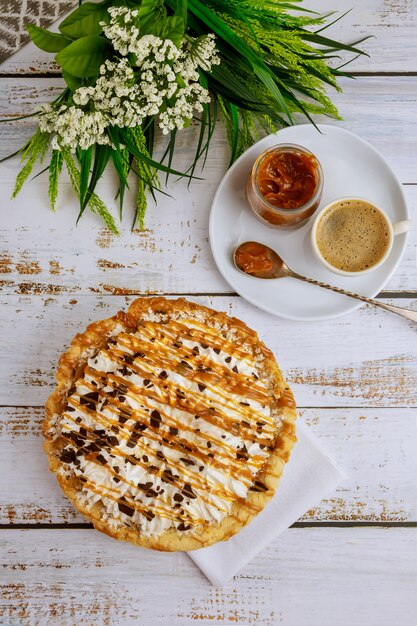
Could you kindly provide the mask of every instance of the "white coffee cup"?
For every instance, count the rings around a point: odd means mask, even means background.
[[[334,200],[319,211],[314,220],[311,232],[311,241],[313,249],[317,257],[324,266],[331,271],[337,274],[345,276],[356,276],[368,273],[376,269],[381,266],[390,254],[393,244],[395,236],[409,231],[413,226],[412,220],[404,220],[393,223],[386,213],[375,203],[364,198],[356,197],[343,197]],[[389,235],[389,241],[385,252],[381,258],[374,264],[367,268],[359,271],[351,271],[339,269],[327,261],[322,254],[317,243],[317,229],[321,219],[325,213],[338,204],[345,202],[353,202],[364,202],[365,203],[375,209],[383,218],[386,224]]]

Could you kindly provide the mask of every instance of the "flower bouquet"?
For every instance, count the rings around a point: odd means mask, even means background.
[[[65,165],[75,194],[79,197],[79,219],[87,207],[99,214],[112,232],[119,232],[115,220],[95,191],[97,183],[110,163],[118,175],[118,195],[121,217],[125,192],[134,176],[138,184],[133,226],[143,227],[148,192],[153,195],[160,189],[159,172],[194,178],[197,162],[205,161],[218,116],[223,118],[230,147],[230,164],[257,139],[259,131],[272,132],[293,122],[295,113],[301,113],[313,123],[312,115],[323,114],[336,118],[339,114],[326,92],[327,84],[339,90],[336,77],[346,74],[341,67],[329,66],[329,59],[338,58],[339,51],[363,54],[356,46],[360,41],[348,45],[330,39],[321,33],[329,24],[329,15],[319,15],[295,4],[300,0],[140,0],[105,0],[99,3],[83,3],[61,22],[58,34],[33,25],[27,26],[32,41],[42,50],[54,53],[67,86],[54,101],[32,114],[40,118],[37,131],[19,152],[23,166],[17,177],[13,198],[30,175],[36,162],[42,162],[52,147],[49,163],[44,171],[49,169],[49,196],[51,207],[55,209],[60,172]],[[187,172],[179,172],[172,167],[177,132],[189,126],[193,118],[200,127],[193,160]],[[155,127],[170,137],[165,152],[159,160],[153,158]]]

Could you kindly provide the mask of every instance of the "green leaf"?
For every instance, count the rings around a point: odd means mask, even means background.
[[[204,102],[201,118],[200,125],[200,129],[198,141],[193,161],[188,171],[193,175],[198,161],[205,149],[210,139],[210,104]],[[200,76],[200,84],[205,88],[207,88],[207,80],[205,74],[201,73]],[[208,137],[205,146],[203,147],[203,143],[206,132],[208,126]],[[190,179],[187,185],[190,185],[191,181]]]
[[[49,165],[48,165],[31,178],[30,181],[31,182],[40,176],[44,173],[49,169]]]
[[[232,127],[233,129],[231,145],[231,155],[230,159],[229,168],[231,166],[236,158],[237,150],[238,146],[239,132],[239,115],[238,110],[236,106],[230,103],[230,110]]]
[[[183,18],[178,16],[170,16],[164,21],[163,26],[158,35],[163,39],[168,39],[172,40],[175,45],[179,48],[183,39],[184,35],[185,24]]]
[[[253,69],[255,73],[258,77],[269,90],[276,100],[280,106],[283,112],[285,112],[289,120],[292,124],[292,119],[291,114],[284,99],[278,86],[275,81],[269,68],[265,69],[263,65],[259,64],[254,64]]]
[[[181,17],[183,19],[184,25],[187,23],[187,0],[177,0],[176,2],[176,6],[174,10],[174,14],[177,16]]]
[[[243,84],[238,75],[233,73],[231,69],[228,69],[226,62],[213,67],[209,79],[209,86],[211,91],[225,97],[232,103],[237,105],[238,107],[253,111],[261,112],[271,117],[277,124],[288,125],[288,121],[281,116],[277,107],[272,110],[270,102],[265,103],[260,99],[258,94],[254,94],[247,85]]]
[[[208,155],[211,140],[213,136],[217,121],[218,109],[218,102],[217,97],[213,97],[212,102],[213,106],[211,111],[210,104],[208,106],[208,113],[209,111],[208,122],[209,130],[206,143],[202,151],[202,153],[204,156],[202,168],[203,167],[204,169]]]
[[[51,160],[49,166],[49,177],[48,194],[52,211],[55,211],[56,200],[58,195],[58,180],[62,169],[63,161],[62,152],[59,150],[53,150]]]
[[[79,78],[87,78],[99,74],[99,69],[106,59],[113,55],[113,49],[110,42],[103,37],[96,36],[91,36],[83,37],[73,42],[56,55],[55,59],[62,69],[72,75]]]
[[[39,111],[37,111],[33,112],[33,113],[25,115],[13,117],[8,118],[0,119],[0,123],[9,123],[23,119],[29,118],[32,117],[40,115]]]
[[[242,83],[237,74],[232,72],[228,67],[227,63],[221,63],[220,65],[212,67],[210,78],[224,86],[230,94],[233,94],[236,99],[251,104],[255,107],[262,104],[259,98],[253,97],[251,93]]]
[[[227,137],[231,152],[231,156],[229,166],[234,162],[238,155],[239,133],[239,110],[235,105],[218,96],[221,111],[223,114],[225,120]]]
[[[70,44],[71,40],[61,34],[51,32],[45,29],[32,24],[27,24],[26,28],[33,43],[41,50],[52,53],[60,51]]]
[[[189,10],[204,23],[206,27],[212,30],[239,53],[248,59],[256,60],[257,62],[260,60],[257,54],[248,46],[244,40],[240,37],[228,26],[224,20],[215,13],[204,3],[197,0],[189,0],[188,3]]]
[[[155,169],[149,166],[142,161],[137,161],[138,172],[131,168],[134,173],[141,177],[145,184],[149,189],[154,199],[156,199],[152,190],[156,189],[161,193],[166,194],[160,188],[160,184],[158,175]],[[140,153],[142,153],[149,157],[151,156],[148,147],[148,138],[143,128],[139,126],[129,130],[128,133],[130,139]],[[129,157],[134,157],[131,153]]]
[[[346,15],[352,11],[352,8],[350,8],[330,22],[329,22],[316,31],[313,32],[318,33],[319,33],[323,31],[332,26],[340,20],[344,18]],[[326,19],[337,13],[334,11],[331,12],[323,16],[323,19]]]
[[[95,3],[88,2],[80,6],[61,22],[59,29],[64,35],[72,39],[77,39],[88,36],[99,35],[102,31],[102,27],[99,22],[109,18],[107,10],[109,3],[105,2],[95,4]]]
[[[246,61],[252,69],[255,74],[270,92],[271,96],[275,99],[277,103],[287,115],[290,122],[292,121],[289,111],[278,87],[275,82],[272,74],[260,55],[253,51],[251,47],[228,26],[223,19],[219,17],[209,8],[203,3],[198,0],[188,0],[189,11],[190,10],[222,39],[236,50]]]
[[[355,47],[355,44],[364,42],[368,37],[363,38],[351,45],[341,43],[323,36],[316,33],[311,33],[304,31],[302,35],[303,39],[320,45],[329,46],[329,51],[338,50],[346,50],[358,54],[362,55],[369,56],[368,54]]]
[[[77,222],[78,222],[91,198],[93,194],[98,181],[101,177],[106,167],[111,155],[112,149],[110,146],[98,144],[95,144],[94,163],[89,185],[82,204],[79,216],[78,215]]]
[[[176,15],[168,17],[163,0],[143,0],[138,10],[138,22],[141,35],[151,34],[159,37],[163,39],[171,39],[178,48],[183,40],[185,26],[185,22],[182,16]]]
[[[134,218],[132,224],[131,230],[133,231],[137,222],[139,225],[139,230],[144,230],[144,218],[146,211],[147,205],[146,190],[145,185],[142,179],[138,178],[137,188],[136,203]]]
[[[16,156],[22,152],[27,146],[29,142],[28,141],[25,145],[14,152],[0,159],[0,163],[2,163]]]
[[[147,148],[147,152],[152,159],[154,147],[155,129],[154,123],[151,123],[144,131],[145,136],[146,138]]]
[[[12,198],[15,198],[30,175],[37,160],[39,160],[41,164],[49,147],[50,137],[49,133],[44,133],[38,129],[21,151],[22,155],[21,160],[24,164],[16,179],[12,195]]]
[[[71,90],[73,92],[83,85],[83,83],[81,79],[76,77],[62,69],[61,68],[61,72],[64,79],[67,85]]]
[[[127,186],[127,178],[131,169],[133,157],[126,148],[123,148],[118,155],[120,158],[123,170],[123,174],[126,180],[126,184],[119,176],[119,185],[117,194],[115,198],[119,197],[119,212],[120,220],[122,220],[123,209],[124,197],[125,190]]]
[[[125,167],[123,160],[120,153],[116,150],[112,150],[111,157],[115,168],[120,180],[125,187],[129,189],[129,185],[127,179]]]
[[[130,140],[126,132],[125,133],[123,128],[120,132],[120,135],[123,143],[129,150],[134,156],[137,161],[142,161],[149,166],[166,173],[173,174],[182,177],[193,178],[200,179],[197,177],[192,177],[186,174],[173,169],[167,167],[162,164],[155,161],[139,151],[136,147]]]
[[[142,0],[140,7],[138,9],[138,19],[141,34],[153,34],[157,35],[163,27],[164,22],[167,18],[167,13],[164,4],[164,0]]]
[[[98,214],[103,220],[108,228],[115,234],[120,234],[114,220],[103,201],[93,192],[88,202],[89,207],[93,212]],[[68,148],[62,148],[62,155],[70,178],[71,184],[76,195],[79,195],[80,181],[80,173],[77,167],[70,151]],[[80,216],[79,216],[77,220],[78,221]]]
[[[77,154],[80,165],[80,185],[79,189],[80,211],[82,209],[87,192],[88,186],[88,182],[90,173],[90,169],[92,160],[93,146],[91,146],[85,150],[79,150],[79,154]]]
[[[176,128],[172,130],[170,134],[170,138],[168,146],[168,168],[171,169],[175,148],[177,130]],[[167,173],[165,182],[168,183],[169,175],[169,173]]]

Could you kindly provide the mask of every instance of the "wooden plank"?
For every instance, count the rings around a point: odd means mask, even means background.
[[[283,320],[262,312],[237,297],[214,296],[191,298],[196,301],[239,317],[258,332],[275,354],[294,390],[300,406],[404,407],[417,405],[417,376],[414,328],[413,323],[381,310],[366,306],[346,317],[312,324]],[[53,387],[53,373],[59,356],[75,334],[83,330],[88,322],[115,314],[118,310],[127,306],[132,298],[112,296],[82,296],[84,297],[52,296],[8,296],[0,299],[0,326],[3,330],[3,348],[0,358],[0,367],[4,373],[0,386],[0,405],[42,405]],[[417,302],[404,299],[396,299],[397,304],[416,308]]]
[[[146,221],[147,227],[144,233],[136,230],[132,233],[127,228],[121,237],[115,236],[102,227],[94,215],[86,213],[79,225],[75,226],[77,209],[68,189],[64,190],[68,201],[61,206],[57,215],[51,214],[45,202],[47,192],[45,184],[34,184],[25,188],[18,199],[9,205],[7,218],[4,222],[0,234],[0,293],[5,294],[100,294],[171,293],[230,293],[232,289],[217,270],[212,255],[208,238],[208,225],[210,202],[216,187],[211,181],[196,182],[191,194],[183,189],[181,183],[177,183],[176,200],[162,199],[157,207],[150,206]],[[417,228],[410,232],[407,248],[399,266],[385,287],[388,292],[417,291],[416,253],[417,249]],[[417,205],[417,185],[403,186],[412,213]],[[126,221],[131,221],[131,208],[127,202]],[[107,196],[111,197],[112,190],[106,185]]]
[[[401,522],[417,520],[417,487],[415,479],[417,472],[417,459],[415,453],[417,446],[417,431],[415,427],[416,409],[320,409],[301,409],[301,418],[318,438],[330,455],[344,471],[347,477],[339,486],[335,493],[304,515],[301,521],[364,521]]]
[[[305,0],[304,5],[315,11],[324,12],[337,11],[338,15],[333,16],[333,19],[350,9],[347,15],[322,34],[331,38],[342,41],[353,42],[370,35],[373,37],[358,46],[370,56],[361,56],[345,68],[349,71],[378,73],[383,72],[415,72],[415,64],[412,60],[416,53],[417,46],[415,36],[417,21],[414,0],[403,0],[399,2],[395,0],[352,0],[348,3],[344,0],[335,0],[330,3],[326,0]]]
[[[415,480],[417,473],[415,409],[305,409],[300,411],[300,419],[309,425],[313,434],[318,437],[327,451],[348,476],[333,494],[321,502],[300,519],[306,522],[349,521],[408,522],[417,520],[417,491]],[[48,471],[46,457],[42,449],[41,423],[43,418],[43,408],[5,407],[0,410],[0,524],[21,524],[76,523],[85,521],[62,494],[53,475]],[[15,479],[10,482],[10,471]],[[291,471],[291,464],[286,471]]]
[[[219,127],[211,150],[211,156],[203,173],[204,179],[193,181],[190,192],[185,181],[172,183],[168,188],[173,197],[159,195],[156,208],[151,202],[146,221],[147,231],[130,233],[134,190],[126,196],[126,210],[122,236],[118,238],[108,233],[96,216],[87,213],[76,228],[75,224],[78,208],[67,178],[63,177],[57,215],[50,213],[47,200],[47,173],[26,185],[17,200],[8,200],[19,167],[18,158],[1,165],[0,192],[2,210],[8,213],[0,235],[0,290],[4,293],[128,293],[141,291],[182,293],[201,292],[203,283],[205,292],[229,292],[230,288],[215,268],[208,240],[208,223],[210,206],[216,189],[226,169],[228,151],[223,133]],[[348,81],[346,93],[341,98],[344,125],[368,139],[387,157],[403,182],[417,182],[414,164],[414,138],[417,134],[417,121],[414,113],[417,85],[414,78],[362,78],[355,82]],[[57,80],[25,79],[3,79],[4,89],[0,94],[0,109],[10,113],[25,113],[34,109],[36,103],[51,99]],[[401,265],[386,287],[388,291],[417,290],[416,257],[417,234],[414,230]],[[5,154],[22,144],[34,128],[30,118],[19,123],[1,125],[0,130],[3,141],[0,150]],[[197,127],[178,134],[176,167],[186,169],[190,162],[190,145],[195,144]],[[110,207],[114,207],[115,179],[110,173],[100,184],[100,193]],[[404,188],[411,211],[417,202],[417,185],[406,185]]]
[[[363,76],[356,79],[343,78],[341,82],[344,93],[332,93],[335,102],[339,107],[343,122],[332,121],[322,117],[323,122],[338,124],[360,135],[374,145],[388,159],[402,183],[413,183],[417,182],[413,159],[415,147],[413,140],[416,134],[417,124],[414,114],[417,92],[417,82],[413,76],[401,76],[381,77]],[[64,84],[61,78],[26,78],[13,77],[2,79],[2,89],[0,95],[0,107],[3,119],[31,113],[44,103],[50,101],[59,94]],[[2,124],[1,129],[3,141],[0,147],[0,155],[6,155],[18,148],[36,128],[36,121],[33,117],[9,124]],[[224,170],[228,156],[224,154],[226,144],[224,131],[219,128],[212,145],[215,151],[211,152],[207,170],[205,172],[206,179],[213,168],[218,174]],[[190,162],[190,146],[194,146],[197,138],[197,130],[179,132],[176,151],[178,167]],[[16,161],[12,166],[8,165],[1,177],[7,181],[15,178]]]
[[[362,48],[368,53],[369,57],[359,57],[350,66],[350,71],[385,72],[400,72],[415,71],[414,61],[417,51],[415,36],[417,19],[413,0],[404,0],[400,3],[396,0],[351,0],[347,5],[345,0],[333,0],[330,6],[328,0],[305,0],[304,6],[323,13],[335,10],[340,16],[350,7],[352,12],[322,34],[332,38],[342,40],[350,43],[370,34],[373,38],[362,44]],[[0,73],[10,73],[33,74],[59,71],[53,60],[53,55],[45,53],[35,48],[34,44],[29,44],[0,66]]]
[[[239,624],[243,626],[272,626],[279,623],[297,626],[308,622],[309,626],[349,626],[353,623],[407,626],[413,623],[417,606],[415,590],[416,577],[417,533],[415,529],[317,528],[313,529],[291,529],[276,539],[269,548],[247,565],[240,574],[222,588],[212,587],[194,564],[182,553],[161,554],[119,543],[92,530],[59,530],[3,531],[3,567],[1,587],[2,599],[0,611],[6,624],[18,623],[50,625],[97,624],[148,626],[189,626],[197,622],[201,626]]]

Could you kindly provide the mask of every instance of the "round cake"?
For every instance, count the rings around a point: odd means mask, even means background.
[[[57,373],[57,387],[48,400],[43,428],[50,467],[66,495],[74,505],[97,529],[117,538],[149,548],[169,551],[198,549],[231,537],[261,511],[274,493],[295,441],[295,402],[271,352],[244,323],[227,315],[182,299],[172,300],[159,297],[135,299],[127,311],[94,323],[74,338],[69,349],[60,358]]]

